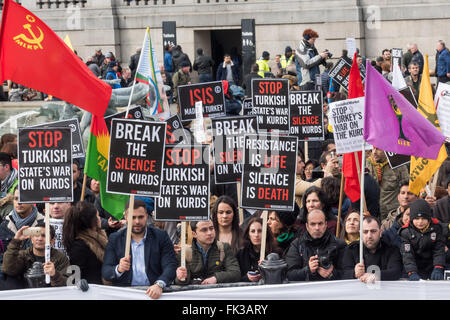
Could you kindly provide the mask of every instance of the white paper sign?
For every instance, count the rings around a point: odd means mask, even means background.
[[[364,97],[350,99],[336,102],[329,104],[329,121],[333,128],[334,137],[336,145],[336,152],[341,154],[354,152],[362,150],[363,142],[363,131],[364,119],[363,115],[364,111]]]
[[[442,133],[449,141],[450,137],[450,85],[440,82],[438,86],[437,91],[435,95],[435,105],[438,111],[436,111]]]
[[[346,38],[346,44],[348,52],[348,57],[351,59],[353,59],[354,54],[356,51],[356,39],[354,38]]]
[[[204,129],[203,107],[202,101],[197,101],[195,104],[195,108],[196,118],[194,121],[194,135],[199,143],[202,143],[206,141],[206,137]]]
[[[64,220],[62,219],[56,219],[50,218],[49,220],[49,224],[54,228],[55,232],[55,242],[53,246],[52,247],[56,249],[60,250],[67,254],[67,253],[63,245],[63,226]]]

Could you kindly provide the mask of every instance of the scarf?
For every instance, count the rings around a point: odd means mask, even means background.
[[[104,230],[95,231],[91,229],[81,231],[75,239],[80,239],[86,243],[90,249],[95,255],[99,261],[103,262],[104,258],[104,254],[108,240],[106,233]]]
[[[25,218],[21,218],[17,212],[13,209],[11,215],[13,221],[18,231],[21,227],[26,226],[31,226],[35,220],[37,216],[38,211],[36,207],[32,206],[32,212],[26,217]]]
[[[377,179],[378,184],[381,185],[382,181],[382,173],[383,167],[387,165],[388,163],[387,159],[385,162],[381,163],[376,162],[373,158],[374,157],[371,157],[369,158],[373,166],[375,167]]]
[[[17,178],[18,173],[16,169],[14,168],[12,168],[12,170],[8,176],[1,182],[1,193],[5,193],[6,194],[11,187],[15,182]]]

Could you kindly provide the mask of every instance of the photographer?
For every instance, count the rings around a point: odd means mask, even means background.
[[[337,238],[328,230],[325,213],[319,209],[315,209],[307,214],[306,231],[298,238],[291,243],[290,247],[285,259],[288,266],[287,276],[289,281],[307,281],[330,280],[337,280],[341,278],[341,268],[343,253],[345,246],[345,242]]]
[[[314,30],[310,29],[306,29],[303,33],[303,38],[300,42],[299,48],[296,51],[296,59],[301,67],[301,75],[298,75],[299,79],[301,76],[300,90],[314,90],[314,83],[316,75],[320,74],[319,64],[326,64],[326,59],[332,57],[332,54],[326,50],[319,54],[317,50],[314,45],[315,41],[319,36]]]

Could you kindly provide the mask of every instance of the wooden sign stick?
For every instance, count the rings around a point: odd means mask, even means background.
[[[128,257],[130,256],[131,238],[132,225],[133,221],[134,201],[134,195],[131,195],[130,197],[128,210],[127,223],[126,245],[125,250],[125,256],[123,257]]]

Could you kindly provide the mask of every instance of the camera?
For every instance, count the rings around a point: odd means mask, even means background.
[[[331,256],[331,252],[328,250],[320,252],[322,250],[317,249],[316,253],[318,257],[319,267],[321,267],[328,270],[332,266],[332,262],[333,258]]]
[[[333,54],[328,51],[328,49],[326,49],[325,48],[324,53],[327,53],[327,57],[326,58],[322,60],[321,64],[326,67],[326,59],[328,59],[332,58]]]
[[[331,59],[333,55],[334,54],[330,53],[328,49],[325,49],[324,52],[326,52],[328,54],[327,59]]]

